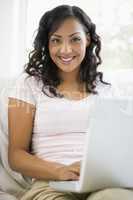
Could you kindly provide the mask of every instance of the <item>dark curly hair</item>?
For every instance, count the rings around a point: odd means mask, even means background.
[[[59,97],[64,96],[57,93],[57,86],[61,84],[61,79],[58,74],[58,68],[55,64],[50,57],[49,52],[48,45],[50,34],[55,32],[64,20],[68,18],[74,18],[78,20],[82,24],[84,29],[87,35],[89,32],[91,42],[89,46],[86,48],[86,52],[85,57],[82,62],[79,73],[80,82],[85,83],[86,92],[97,94],[96,87],[97,80],[99,80],[103,83],[108,84],[103,79],[103,73],[97,71],[97,67],[102,63],[100,55],[101,45],[100,37],[96,34],[96,27],[95,25],[83,10],[76,6],[61,5],[45,13],[40,20],[38,29],[37,34],[34,41],[34,49],[29,54],[29,62],[25,66],[25,70],[30,76],[34,76],[39,82],[41,80],[43,84],[42,90],[45,94],[49,96],[44,88],[48,88],[50,93],[54,96]]]

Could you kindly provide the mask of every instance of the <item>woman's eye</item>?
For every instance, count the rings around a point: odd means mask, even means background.
[[[80,42],[81,40],[81,38],[77,37],[71,39],[73,40],[71,41],[76,42]]]
[[[53,44],[56,44],[60,42],[60,40],[56,38],[54,38],[50,40]]]

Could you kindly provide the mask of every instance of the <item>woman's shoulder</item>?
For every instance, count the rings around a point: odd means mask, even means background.
[[[42,91],[42,87],[43,87],[42,81],[38,80],[35,76],[32,76],[26,73],[27,72],[21,72],[23,73],[19,74],[15,80],[13,85],[15,85],[13,86],[19,89],[30,89],[32,91],[36,92],[40,92]]]
[[[16,79],[15,79],[10,91],[8,97],[12,97],[17,99],[22,100],[28,103],[30,103],[34,105],[37,103],[37,99],[41,92],[41,87],[35,77],[31,76],[30,77],[27,73],[23,72],[24,73],[19,74]]]
[[[15,80],[15,83],[22,85],[29,85],[29,84],[34,86],[37,85],[37,79],[33,76],[30,75],[25,72],[21,72],[23,73],[19,74]]]
[[[98,81],[96,86],[96,90],[98,93],[98,95],[104,97],[108,97],[106,96],[110,97],[114,96],[115,92],[114,84],[110,82],[109,83],[105,83],[100,81]]]
[[[98,92],[99,96],[106,97],[127,97],[125,96],[133,98],[133,85],[128,84],[126,83],[122,83],[118,81],[113,81],[111,82],[109,83],[111,84],[105,84],[101,82],[98,82],[97,86],[96,87],[96,91]]]

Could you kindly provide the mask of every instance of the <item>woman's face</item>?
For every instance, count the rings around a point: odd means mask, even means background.
[[[71,18],[67,19],[60,25],[60,27],[50,36],[49,43],[49,50],[50,56],[53,61],[61,71],[66,72],[71,72],[80,68],[80,65],[83,60],[85,56],[86,50],[86,48],[89,44],[89,36],[87,36],[82,25],[75,19]]]

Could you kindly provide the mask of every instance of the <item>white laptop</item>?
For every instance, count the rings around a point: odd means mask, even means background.
[[[50,186],[55,189],[61,191],[65,191],[78,192],[80,193],[85,192],[89,192],[110,187],[120,187],[133,188],[133,98],[121,98],[117,99],[109,98],[105,98],[99,99],[97,98],[94,104],[91,109],[89,118],[88,127],[86,138],[86,142],[84,152],[81,168],[81,171],[79,181],[50,181]]]

